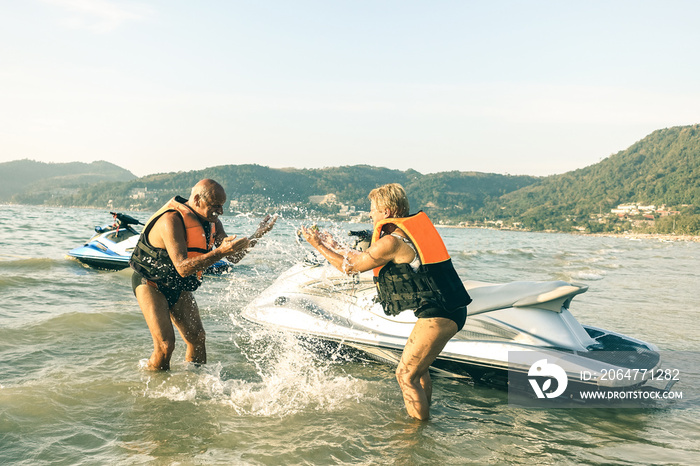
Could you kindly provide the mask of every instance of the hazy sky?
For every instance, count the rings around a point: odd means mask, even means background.
[[[171,0],[149,1],[93,0],[0,0],[0,162],[26,158],[49,162],[109,160],[139,175],[243,163],[302,168],[365,164],[431,173],[451,170],[538,175],[560,173],[593,164],[661,128],[700,123],[700,1],[616,1],[516,1],[248,0]]]

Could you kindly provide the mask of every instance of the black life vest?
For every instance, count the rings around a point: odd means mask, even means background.
[[[396,225],[406,234],[416,248],[421,264],[415,273],[409,264],[398,264],[391,262],[374,269],[374,278],[378,291],[378,299],[387,315],[397,315],[402,311],[410,309],[414,310],[426,306],[437,306],[449,311],[468,305],[471,299],[456,271],[442,239],[427,215],[421,211],[409,217],[386,219],[376,223],[373,235],[373,243],[381,237],[382,228],[388,224]]]
[[[203,223],[202,219],[186,204],[187,200],[177,195],[154,214],[147,222],[131,257],[130,265],[134,270],[159,286],[171,290],[194,291],[202,284],[202,271],[183,277],[179,274],[166,250],[152,246],[148,240],[148,235],[156,221],[165,213],[174,211],[178,213],[184,222],[187,245],[187,258],[199,256],[208,252],[213,248],[215,235],[215,224],[209,222]]]

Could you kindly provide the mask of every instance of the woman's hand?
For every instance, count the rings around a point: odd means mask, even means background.
[[[302,225],[300,231],[305,240],[312,246],[317,249],[321,245],[323,244],[323,239],[322,234],[316,225],[309,227]]]

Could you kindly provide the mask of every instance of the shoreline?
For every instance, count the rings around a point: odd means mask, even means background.
[[[645,233],[627,232],[621,233],[605,232],[601,233],[569,232],[550,230],[538,231],[519,229],[498,228],[483,226],[466,226],[442,224],[434,224],[438,228],[454,228],[477,229],[484,229],[496,231],[521,232],[528,233],[548,233],[565,234],[583,236],[620,238],[632,240],[654,240],[662,242],[695,242],[700,243],[700,236],[694,235],[667,234],[657,233]],[[37,207],[48,207],[61,208],[65,207],[83,209],[99,210],[102,208],[91,206],[53,206],[40,204],[42,205],[31,205]],[[0,206],[22,206],[28,204],[20,204],[0,202]],[[125,209],[121,210],[136,212],[142,212],[141,210]]]
[[[637,233],[629,232],[627,233],[581,233],[582,236],[610,237],[623,238],[633,240],[655,240],[663,242],[700,242],[700,236],[670,234],[648,233]]]
[[[633,232],[615,233],[611,232],[597,233],[571,232],[555,231],[556,230],[537,231],[517,229],[511,229],[487,227],[471,226],[443,225],[435,225],[439,228],[456,228],[479,229],[484,229],[496,231],[521,232],[526,233],[544,233],[565,234],[578,236],[601,237],[622,238],[632,240],[654,240],[664,242],[696,242],[700,243],[700,236],[690,235],[651,233],[637,233]]]

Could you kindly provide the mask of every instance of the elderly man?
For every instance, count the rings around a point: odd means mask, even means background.
[[[268,215],[250,237],[227,236],[219,217],[223,212],[226,196],[223,187],[214,180],[204,178],[193,187],[189,199],[176,196],[152,216],[146,224],[129,263],[134,270],[132,278],[132,287],[153,338],[154,350],[147,364],[149,370],[167,370],[170,366],[170,361],[175,344],[174,323],[187,346],[186,360],[198,364],[206,364],[205,334],[196,301],[192,293],[201,284],[203,271],[223,257],[234,263],[240,261],[257,240],[273,228],[276,218]]]

